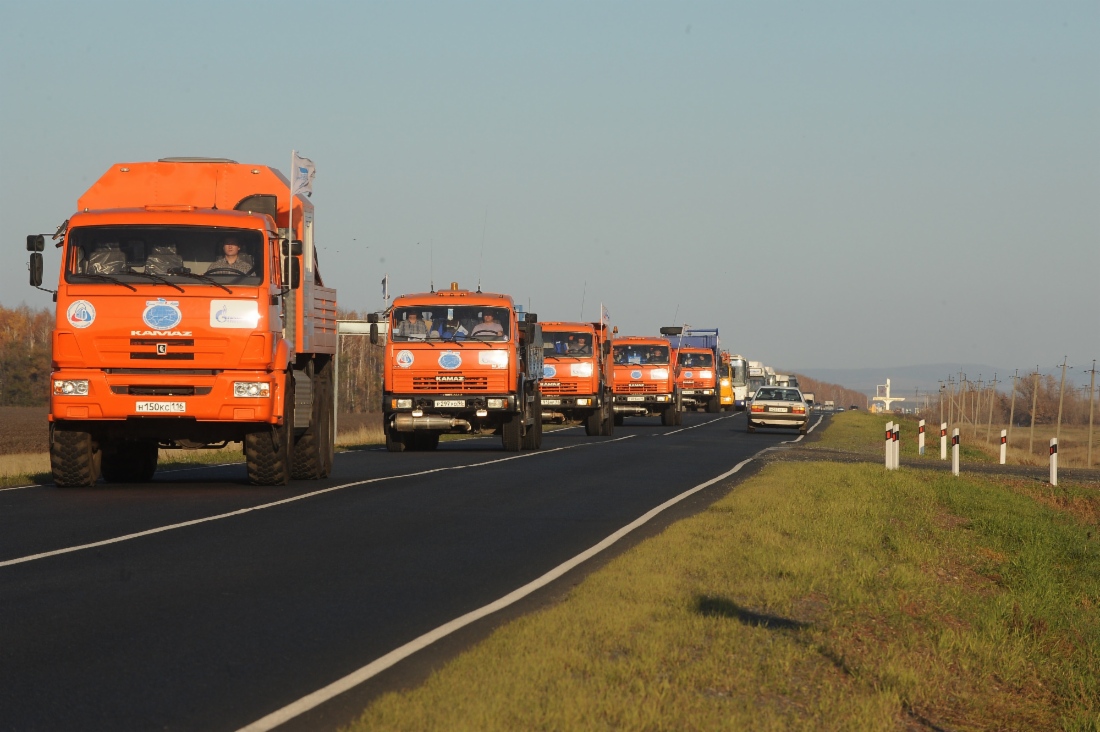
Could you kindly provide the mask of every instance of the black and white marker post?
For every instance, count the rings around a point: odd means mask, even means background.
[[[960,471],[959,467],[960,437],[959,428],[954,428],[952,434],[952,471],[953,475],[958,476]]]
[[[1051,438],[1049,447],[1050,455],[1050,483],[1053,487],[1058,485],[1057,477],[1058,467],[1058,438]]]
[[[947,460],[947,422],[941,422],[940,431],[940,446],[941,460]]]
[[[921,457],[925,455],[925,420],[921,419],[918,424],[918,453]]]
[[[892,447],[893,422],[888,422],[885,427],[884,446],[884,459],[885,469],[889,470],[892,469],[892,456],[893,452]]]
[[[893,469],[897,470],[900,466],[900,423],[894,423],[893,442]]]
[[[1002,465],[1006,464],[1007,438],[1007,430],[1001,430],[1000,441],[1000,450],[999,463]]]

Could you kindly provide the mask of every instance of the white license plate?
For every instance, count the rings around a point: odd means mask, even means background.
[[[136,412],[140,414],[153,413],[186,413],[186,403],[182,402],[158,402],[138,401],[136,404]]]
[[[641,396],[628,396],[626,401],[644,401],[645,397]]]
[[[457,407],[459,408],[467,406],[464,400],[435,400],[434,405],[436,407],[453,408]]]
[[[558,399],[542,399],[541,404],[545,406],[561,405],[562,400]]]
[[[788,413],[788,408],[782,407],[769,407],[768,412]]]

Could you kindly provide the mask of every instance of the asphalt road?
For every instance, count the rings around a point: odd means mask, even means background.
[[[67,491],[50,486],[0,491],[0,730],[234,730],[248,725],[355,671],[425,633],[511,593],[593,546],[665,501],[714,478],[767,447],[798,438],[792,430],[745,433],[743,414],[691,414],[681,427],[661,427],[657,419],[631,419],[610,438],[588,438],[579,428],[546,433],[541,452],[504,453],[497,437],[442,443],[438,452],[394,454],[371,450],[338,454],[331,479],[274,488],[248,486],[243,465],[160,472],[152,484]],[[551,601],[607,557],[679,516],[698,510],[728,490],[731,477],[693,496],[540,592],[418,652],[368,681],[292,720],[281,729],[337,727],[350,721],[374,694],[412,682],[511,616]]]

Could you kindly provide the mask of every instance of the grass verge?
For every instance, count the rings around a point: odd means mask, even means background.
[[[697,516],[678,523],[589,576],[560,604],[510,623],[442,669],[417,690],[380,696],[351,730],[801,729],[992,728],[1100,730],[1100,543],[1088,515],[998,481],[913,470],[886,472],[875,464],[775,463]]]

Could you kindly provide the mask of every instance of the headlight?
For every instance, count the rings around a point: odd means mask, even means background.
[[[270,394],[270,384],[266,382],[233,382],[234,392],[234,396],[240,398],[267,398]]]
[[[710,379],[708,378],[713,378],[714,375],[712,370],[703,370],[699,372],[699,378]]]
[[[506,405],[506,400],[502,399],[497,399],[491,398],[487,400],[487,407],[491,409],[503,409]]]
[[[76,396],[86,396],[89,392],[89,380],[55,380],[53,383],[53,392],[55,395]]]
[[[661,380],[667,379],[669,374],[668,369],[662,368],[657,369],[651,369],[650,374],[651,378]]]
[[[575,401],[577,406],[589,406],[591,400],[587,398],[579,398]]]
[[[727,387],[731,385],[729,379],[722,379],[720,383],[721,383],[721,386]]]
[[[591,362],[583,362],[581,363],[574,363],[570,365],[570,375],[576,377],[590,377],[593,372],[593,366]]]
[[[508,365],[508,352],[505,350],[483,350],[478,352],[478,363],[482,365],[489,365],[494,368],[506,368]]]
[[[412,399],[396,399],[396,408],[403,409],[408,409],[412,407]]]

